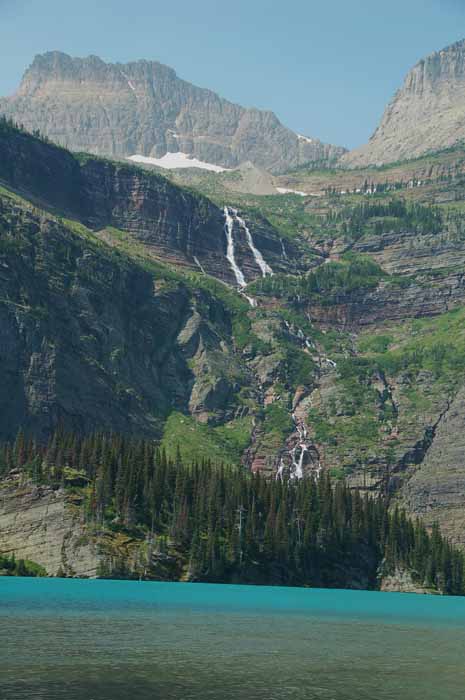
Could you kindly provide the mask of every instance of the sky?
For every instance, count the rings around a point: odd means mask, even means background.
[[[421,57],[465,37],[465,0],[391,0],[387,2],[366,0],[175,0],[0,0],[0,96],[14,93],[24,71],[36,54],[51,50],[60,50],[74,56],[99,55],[103,60],[124,62],[141,58],[157,60],[174,68],[179,76],[197,85],[210,88],[231,101],[274,111],[285,125],[300,133],[351,148],[366,142],[378,123],[385,106],[402,82],[406,73]]]

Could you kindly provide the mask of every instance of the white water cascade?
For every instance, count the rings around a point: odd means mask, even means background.
[[[267,275],[273,275],[273,271],[271,267],[267,264],[263,257],[262,253],[256,248],[254,244],[252,235],[248,227],[243,219],[237,215],[237,212],[235,212],[236,219],[245,232],[248,244],[251,251],[257,264],[261,271],[264,278]]]
[[[291,451],[292,462],[290,474],[290,480],[300,480],[304,477],[303,468],[303,464],[306,452],[308,451],[307,447],[305,443],[301,443]],[[296,455],[299,448],[300,450],[298,459],[297,459]]]
[[[312,340],[306,336],[302,330],[298,328],[295,330],[295,326],[291,326],[291,324],[285,319],[284,323],[286,327],[290,334],[294,335],[300,342],[304,344],[305,348],[309,350],[316,348]]]
[[[249,296],[244,293],[243,295],[247,300],[252,308],[256,308],[257,306],[257,301],[253,297]]]
[[[227,249],[226,256],[234,273],[237,284],[240,287],[246,287],[246,282],[243,273],[237,264],[235,258],[233,233],[234,225],[234,216],[237,214],[232,210],[232,216],[229,209],[226,205],[224,208],[225,224],[224,228],[227,241]]]
[[[283,480],[287,474],[290,481],[298,481],[304,478],[304,464],[307,471],[316,479],[320,478],[321,471],[321,465],[319,459],[311,440],[308,436],[308,432],[307,427],[304,421],[298,419],[294,412],[292,418],[296,428],[299,438],[297,443],[292,449],[287,452],[288,458],[282,455],[276,474],[276,480]],[[310,464],[305,464],[307,454],[310,458]],[[318,457],[317,462],[314,456]]]
[[[306,443],[307,435],[307,428],[304,422],[298,423],[294,413],[292,417],[297,429],[299,436],[299,443],[292,449],[290,453],[292,461],[290,475],[290,479],[302,479],[304,475],[303,468],[305,455],[308,451],[308,447]]]
[[[285,468],[286,466],[284,461],[282,457],[276,474],[276,480],[283,480]]]
[[[197,257],[198,256],[193,256],[194,261],[199,268],[203,274],[206,274],[204,269],[199,260]]]

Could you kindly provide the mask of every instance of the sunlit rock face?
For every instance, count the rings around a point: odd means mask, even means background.
[[[448,148],[462,141],[465,136],[465,39],[440,51],[431,54],[417,63],[407,75],[403,85],[387,107],[381,122],[368,144],[345,155],[342,159],[342,163],[351,166],[378,165],[417,157],[427,152]]]
[[[194,157],[201,163],[230,169],[248,161],[277,173],[307,162],[333,160],[345,152],[342,148],[324,144],[318,140],[300,136],[283,126],[273,112],[245,108],[225,100],[212,91],[199,88],[179,78],[174,70],[157,62],[143,60],[126,64],[107,64],[97,57],[75,58],[55,51],[37,56],[25,74],[17,93],[12,97],[0,101],[0,111],[32,130],[38,129],[54,141],[71,149],[116,157],[141,156],[160,159],[168,153]]]

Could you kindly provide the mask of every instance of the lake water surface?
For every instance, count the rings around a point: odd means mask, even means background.
[[[190,584],[0,578],[0,700],[252,700],[452,700],[465,698],[465,598],[449,598],[368,592]]]

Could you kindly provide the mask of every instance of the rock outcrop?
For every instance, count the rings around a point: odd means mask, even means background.
[[[379,585],[382,592],[412,593],[419,594],[431,594],[433,591],[423,586],[414,580],[410,571],[403,569],[396,569],[393,573],[380,576]]]
[[[231,103],[209,90],[198,88],[178,78],[174,70],[157,62],[143,60],[126,64],[107,64],[97,57],[73,58],[58,51],[37,56],[25,74],[17,93],[12,97],[0,100],[0,111],[31,130],[38,130],[54,141],[71,149],[115,157],[125,157],[137,154],[159,158],[169,152],[179,152],[191,155],[202,161],[231,168],[247,161],[276,173],[312,161],[331,161],[340,156],[344,149],[296,134],[282,125],[272,112],[245,108]]]
[[[21,422],[39,435],[62,421],[76,429],[88,429],[98,423],[126,427],[131,424],[144,432],[156,430],[157,414],[174,401],[187,400],[185,387],[190,374],[179,354],[172,351],[182,318],[189,314],[189,295],[185,289],[154,293],[152,276],[136,266],[127,265],[99,250],[85,245],[64,226],[54,221],[2,201],[1,226],[8,222],[11,250],[3,252],[0,276],[0,336],[2,433],[13,434]]]
[[[341,163],[348,166],[380,165],[397,161],[415,158],[427,152],[448,148],[458,144],[465,139],[465,39],[442,50],[431,54],[417,63],[407,76],[402,87],[396,94],[386,109],[380,124],[368,144],[343,156]]]
[[[47,435],[58,425],[80,432],[101,429],[160,436],[164,420],[171,410],[187,411],[191,404],[194,412],[205,407],[214,415],[223,416],[229,411],[234,384],[230,312],[220,301],[206,291],[189,287],[181,281],[164,279],[99,242],[78,234],[62,221],[8,197],[0,197],[0,383],[1,437],[14,436],[20,426],[39,437]]]
[[[32,561],[45,569],[47,575],[71,578],[105,578],[111,574],[112,578],[124,578],[166,580],[180,580],[187,567],[186,563],[175,549],[166,551],[166,542],[162,552],[155,535],[149,542],[140,531],[120,532],[107,526],[104,522],[98,523],[89,521],[85,514],[85,489],[79,487],[72,490],[36,484],[13,472],[0,482],[0,555]]]
[[[465,390],[463,386],[456,395],[448,410],[437,425],[429,448],[421,465],[406,484],[402,492],[402,502],[410,513],[420,517],[427,524],[439,523],[442,532],[454,543],[465,548],[465,467],[464,463],[465,445]]]
[[[64,489],[56,490],[46,486],[35,486],[30,483],[21,484],[12,474],[9,479],[2,482],[0,490],[0,553],[9,556],[14,555],[16,559],[24,559],[31,560],[43,566],[49,576],[61,575],[84,578],[92,578],[96,577],[100,561],[97,546],[88,534],[80,516],[80,509],[74,508]]]

